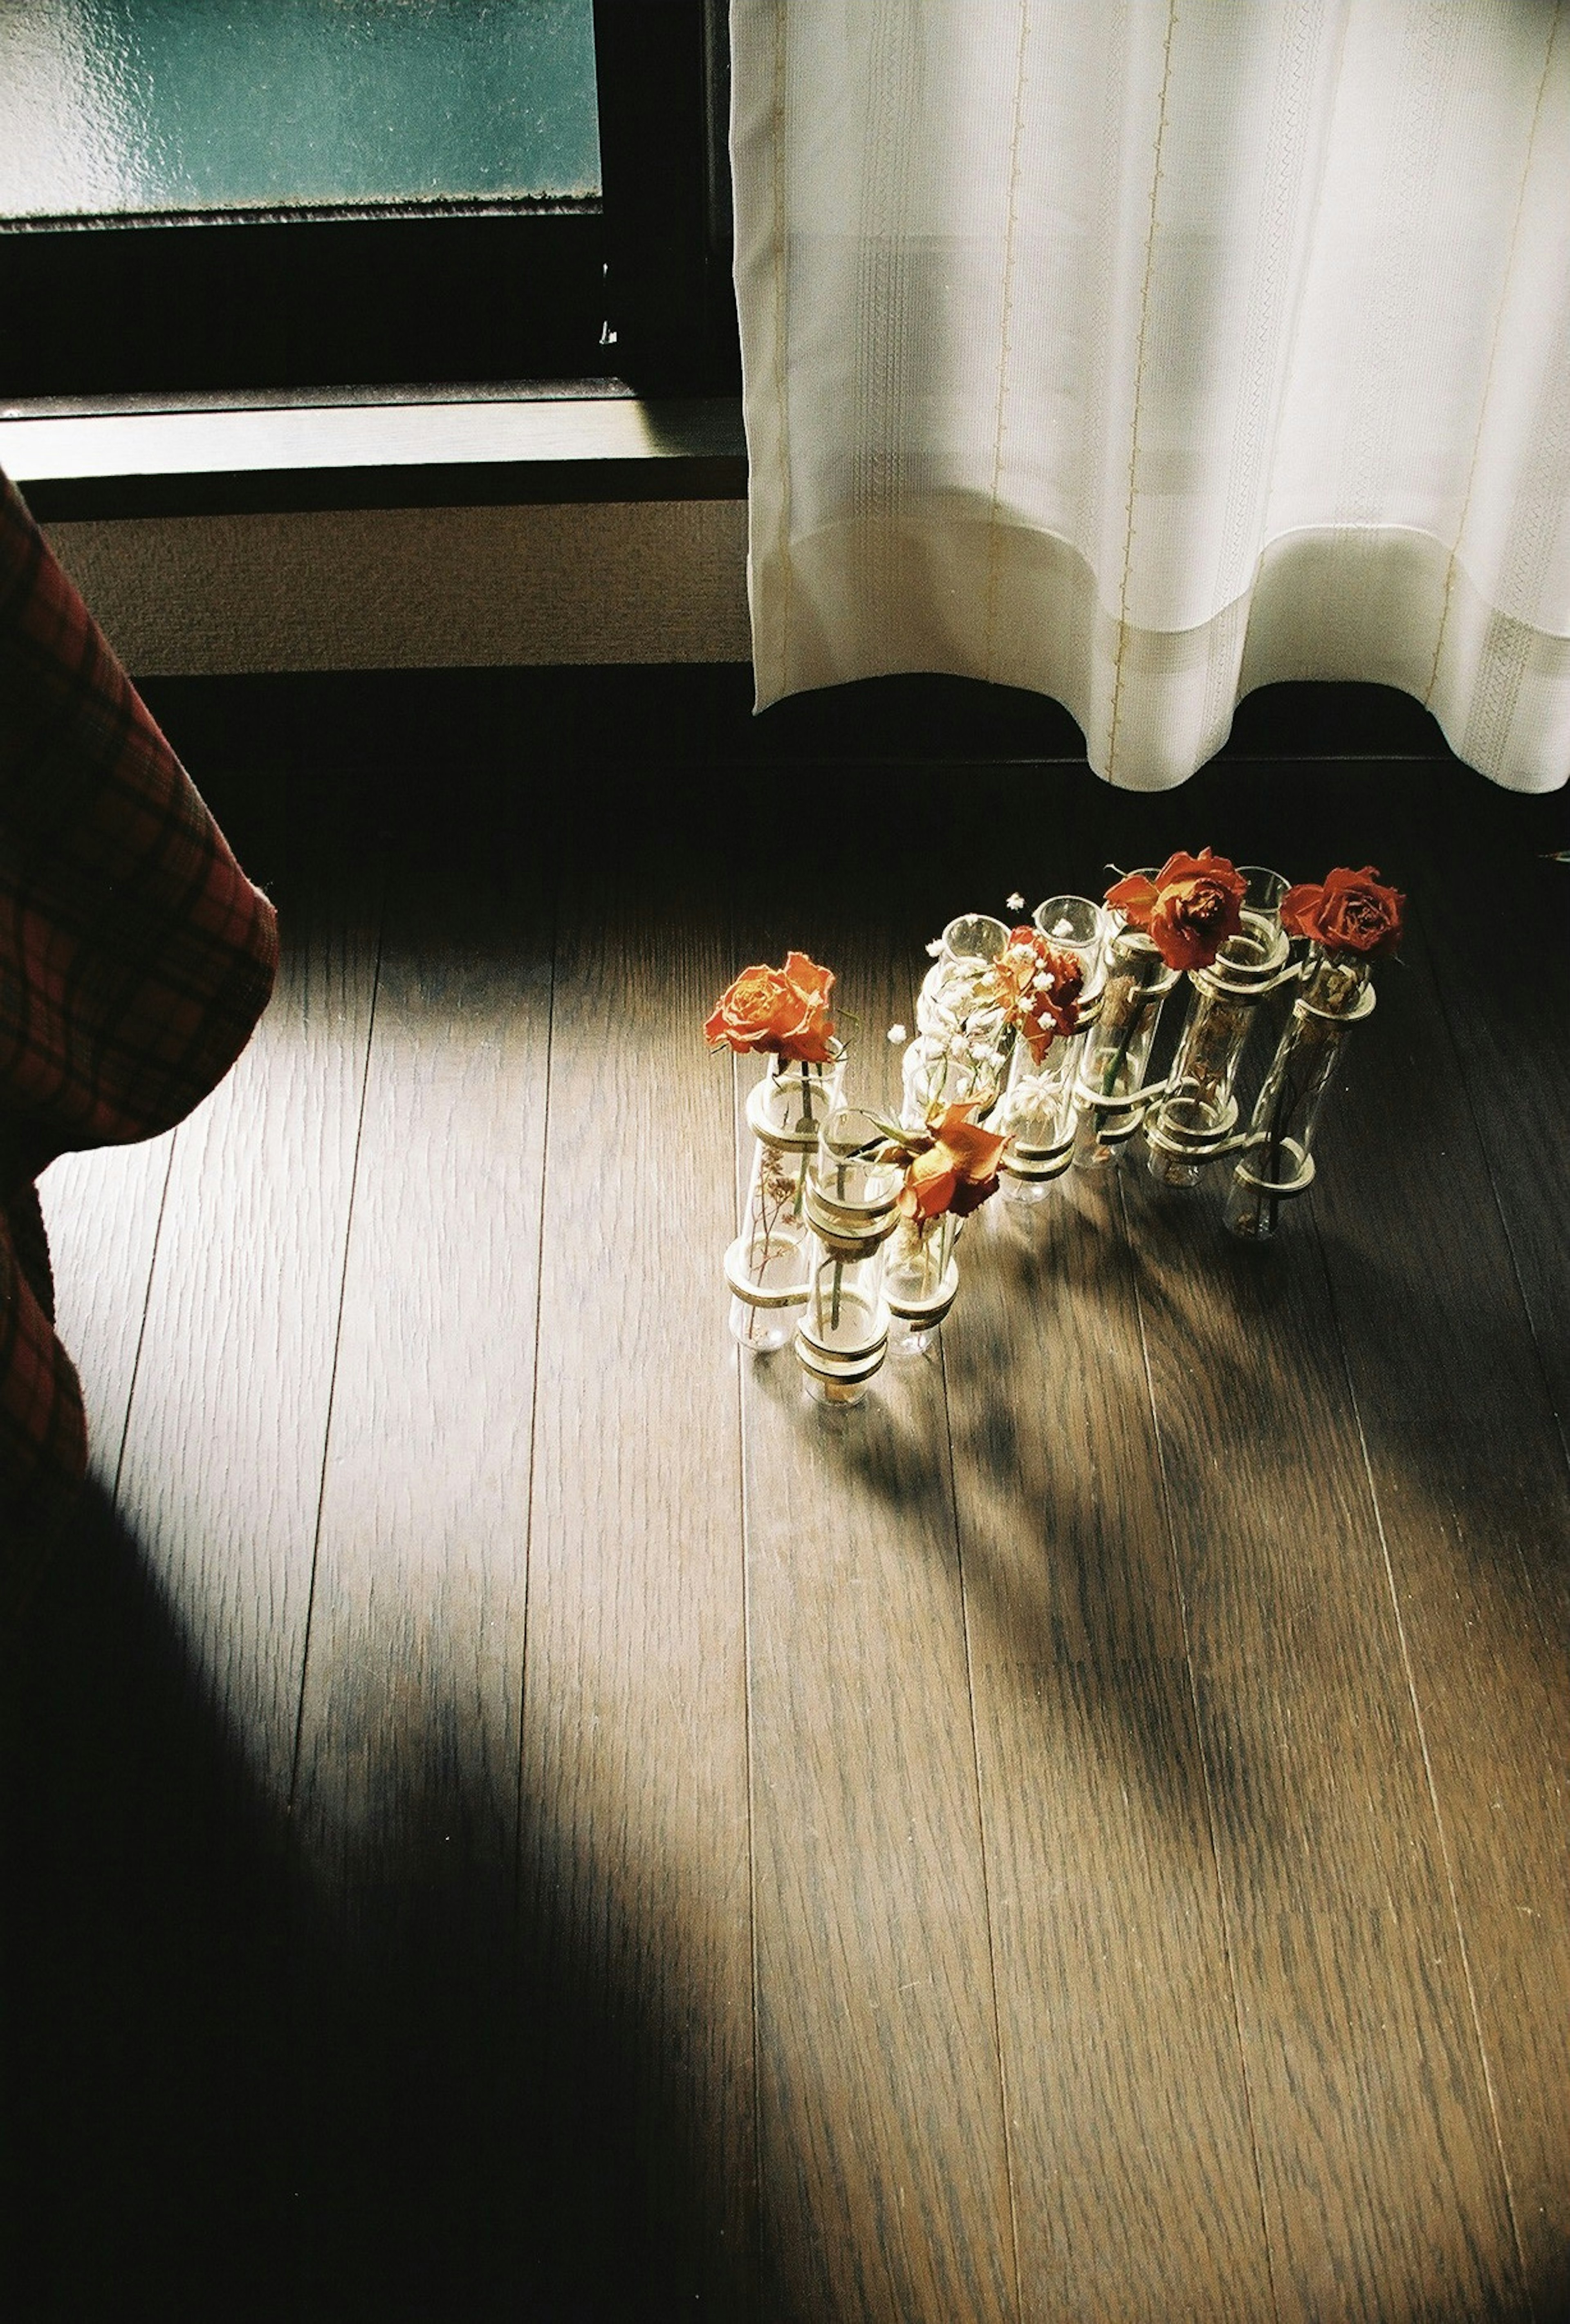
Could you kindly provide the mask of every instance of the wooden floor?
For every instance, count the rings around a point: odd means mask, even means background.
[[[95,1438],[93,1500],[23,1638],[5,1709],[8,2313],[21,2319],[752,2319],[776,2324],[1056,2324],[1056,2319],[1557,2318],[1570,2311],[1570,1476],[1566,1468],[1570,984],[1563,802],[1513,800],[1444,760],[1233,755],[1164,798],[1113,794],[1075,762],[848,761],[761,747],[735,764],[661,731],[658,688],[619,743],[481,717],[404,745],[283,726],[220,763],[174,729],[244,859],[280,903],[286,964],[273,1008],[229,1082],[171,1139],[60,1164],[44,1181],[65,1339],[80,1363]],[[789,1356],[739,1373],[718,1276],[734,1212],[741,1074],[703,1047],[701,1017],[734,969],[798,943],[838,970],[858,1092],[890,1096],[926,941],[954,911],[1072,889],[1201,843],[1303,879],[1371,861],[1412,895],[1411,932],[1325,1120],[1319,1185],[1265,1250],[1222,1232],[1219,1185],[1159,1202],[1142,1170],[1063,1184],[1028,1231],[997,1201],[966,1230],[962,1296],[936,1355],[888,1367],[864,1410],[828,1417],[803,1403]]]

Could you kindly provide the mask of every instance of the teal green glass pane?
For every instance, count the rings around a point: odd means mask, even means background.
[[[0,0],[0,216],[62,216],[529,196],[589,200],[600,192],[591,0]]]

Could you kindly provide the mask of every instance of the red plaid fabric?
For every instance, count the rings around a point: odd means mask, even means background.
[[[0,475],[0,1526],[58,1502],[84,1470],[84,1426],[77,1378],[52,1330],[47,1267],[32,1181],[58,1153],[154,1135],[175,1124],[218,1083],[244,1047],[270,994],[278,954],[273,908],[245,877],[205,807],[11,484]]]

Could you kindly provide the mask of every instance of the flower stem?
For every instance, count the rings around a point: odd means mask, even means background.
[[[813,1110],[812,1086],[808,1064],[804,1058],[800,1065],[802,1103],[803,1111],[797,1126],[798,1133],[814,1129],[816,1119]]]
[[[771,1205],[766,1161],[759,1177],[757,1204],[753,1219],[751,1258],[755,1280],[762,1281],[766,1274],[771,1256],[771,1240],[773,1228],[778,1222],[782,1205],[777,1199]],[[759,1229],[762,1232],[762,1250],[759,1250]]]
[[[1284,1071],[1270,1118],[1267,1138],[1265,1157],[1268,1185],[1262,1199],[1262,1222],[1266,1232],[1273,1231],[1278,1222],[1279,1201],[1274,1189],[1280,1174],[1280,1158],[1288,1124],[1297,1105],[1298,1093],[1290,1073]]]
[[[1150,962],[1141,960],[1138,979],[1130,992],[1131,1004],[1121,1041],[1104,1075],[1101,1095],[1109,1099],[1113,1096],[1117,1082],[1150,1000],[1151,986],[1159,980],[1159,967],[1152,976]]]

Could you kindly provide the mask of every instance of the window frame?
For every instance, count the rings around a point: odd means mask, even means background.
[[[740,383],[726,225],[715,188],[729,186],[724,162],[723,0],[593,0],[604,191],[601,202],[491,200],[59,221],[0,220],[0,309],[19,320],[0,354],[0,401],[162,399],[371,385],[622,378],[643,394],[732,393]]]
[[[738,331],[733,280],[729,158],[729,51],[726,0],[595,0],[608,309],[615,331],[614,370],[646,396],[739,393],[741,382]]]

